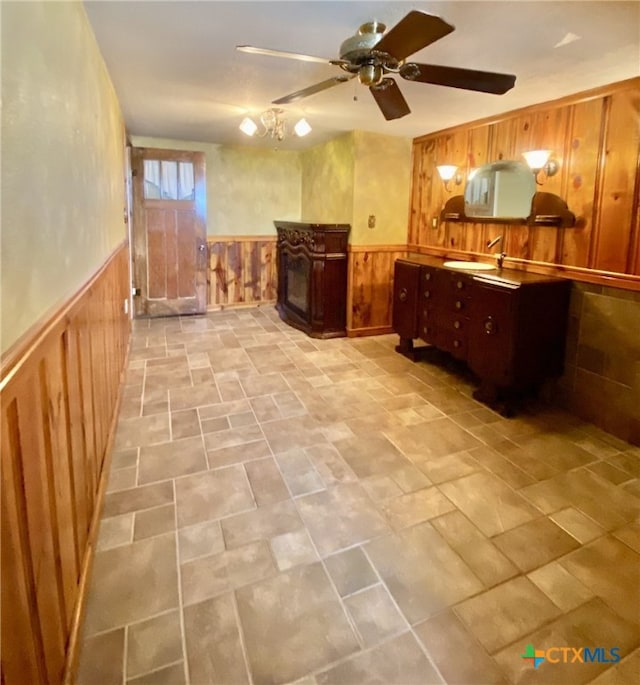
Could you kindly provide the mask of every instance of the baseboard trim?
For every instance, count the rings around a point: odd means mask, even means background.
[[[277,299],[265,300],[254,302],[228,303],[229,304],[208,304],[207,308],[207,312],[223,311],[229,309],[240,309],[253,308],[267,306],[275,306]]]
[[[353,338],[356,337],[363,337],[370,336],[383,335],[390,334],[394,332],[392,326],[380,326],[376,327],[359,328],[351,329],[347,328],[347,337]]]

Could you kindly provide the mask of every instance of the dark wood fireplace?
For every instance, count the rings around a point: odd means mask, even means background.
[[[277,310],[284,321],[314,337],[323,338],[346,336],[347,247],[350,226],[345,224],[315,224],[294,222],[274,221],[277,231],[278,286]]]

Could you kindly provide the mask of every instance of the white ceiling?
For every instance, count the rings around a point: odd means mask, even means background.
[[[640,74],[640,2],[470,1],[414,2],[316,1],[312,2],[230,1],[164,1],[85,1],[86,9],[114,84],[130,134],[226,144],[274,145],[269,139],[249,139],[237,129],[245,114],[259,114],[276,98],[342,73],[336,66],[239,53],[234,48],[240,43],[336,59],[341,41],[354,34],[362,23],[375,19],[392,28],[409,10],[417,9],[440,15],[457,28],[454,32],[412,56],[415,61],[516,74],[515,88],[501,96],[397,80],[413,112],[400,120],[386,122],[368,91],[355,79],[285,107],[289,120],[306,116],[314,131],[304,139],[291,136],[278,146],[282,149],[301,149],[355,129],[413,138],[439,129],[620,80]],[[555,48],[568,34],[581,38]]]

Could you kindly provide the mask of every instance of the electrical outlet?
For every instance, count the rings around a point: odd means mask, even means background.
[[[375,215],[369,215],[368,220],[368,227],[371,229],[375,228],[376,223],[376,219]]]

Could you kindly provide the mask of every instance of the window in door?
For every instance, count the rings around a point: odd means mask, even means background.
[[[144,159],[144,198],[154,200],[185,200],[189,201],[195,199],[195,180],[193,162],[167,160]]]

